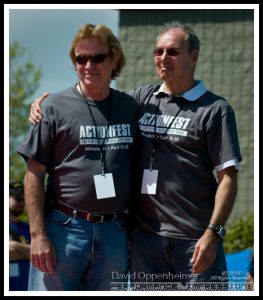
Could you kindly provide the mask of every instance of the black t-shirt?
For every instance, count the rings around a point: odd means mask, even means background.
[[[149,169],[151,153],[156,146],[155,160],[152,168],[158,170],[157,194],[141,194],[136,208],[141,226],[146,229],[167,237],[182,238],[199,238],[209,222],[214,206],[217,183],[214,173],[214,168],[233,159],[237,161],[241,160],[235,117],[233,110],[226,100],[210,92],[203,88],[203,92],[191,101],[181,97],[172,96],[162,92],[156,93],[159,89],[160,85],[146,85],[135,89],[129,93],[137,100],[141,102],[139,123],[140,135],[140,151],[139,174],[138,178],[141,184],[144,169]],[[201,83],[194,89],[200,89]]]
[[[47,194],[52,195],[53,201],[58,201],[74,208],[94,212],[114,212],[121,211],[127,207],[131,193],[133,158],[138,115],[138,105],[131,96],[112,89],[108,98],[100,101],[91,101],[87,102],[74,86],[64,91],[52,94],[42,103],[43,118],[39,124],[32,126],[26,140],[20,145],[18,152],[24,157],[30,158],[46,166],[48,175],[47,186]],[[101,174],[101,165],[100,160],[101,146],[105,164],[105,173],[112,173],[115,187],[116,197],[101,199],[97,200],[93,176]]]

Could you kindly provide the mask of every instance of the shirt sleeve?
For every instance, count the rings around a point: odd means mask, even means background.
[[[43,117],[41,121],[37,125],[32,125],[26,138],[19,147],[17,151],[26,161],[29,157],[30,158],[42,164],[47,166],[50,162],[52,150],[54,143],[55,139],[54,126],[52,126],[53,123],[50,117],[52,114],[49,115],[46,108],[43,105],[42,109]]]
[[[222,167],[225,168],[229,162],[240,162],[242,159],[240,151],[237,129],[234,111],[228,104],[224,104],[217,110],[216,114],[211,114],[211,121],[207,127],[207,140],[208,154],[213,164],[217,169]]]

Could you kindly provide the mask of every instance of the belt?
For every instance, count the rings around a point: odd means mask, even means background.
[[[67,214],[74,215],[77,217],[79,217],[85,219],[90,222],[100,223],[112,221],[117,218],[124,215],[122,214],[124,213],[118,213],[98,214],[94,213],[79,211],[77,210],[61,204],[56,202],[54,202],[53,205],[53,207]]]

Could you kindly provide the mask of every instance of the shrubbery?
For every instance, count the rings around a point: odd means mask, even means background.
[[[243,217],[227,227],[227,230],[226,235],[224,239],[224,248],[226,253],[233,253],[238,252],[247,248],[251,248],[253,247],[254,239],[254,214],[252,213],[247,216]]]

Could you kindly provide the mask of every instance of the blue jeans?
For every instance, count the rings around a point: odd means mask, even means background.
[[[127,235],[123,218],[116,219],[110,222],[98,223],[93,223],[89,222],[84,219],[74,217],[54,209],[46,218],[45,221],[47,234],[56,252],[56,265],[55,272],[50,275],[44,273],[35,268],[31,264],[29,278],[29,291],[45,291],[49,290],[56,291],[61,291],[65,290],[70,291],[80,290],[91,291],[97,291],[110,290],[114,279],[113,272],[117,272],[121,274],[128,274],[128,246]],[[123,276],[125,281],[127,281],[127,277]],[[118,282],[121,281],[118,277]]]
[[[146,231],[138,227],[131,237],[131,289],[138,290],[223,290],[227,290],[226,261],[222,241],[218,243],[217,255],[213,265],[205,272],[197,274],[192,274],[190,261],[192,257],[195,245],[197,240],[187,240],[164,237],[151,232]]]

